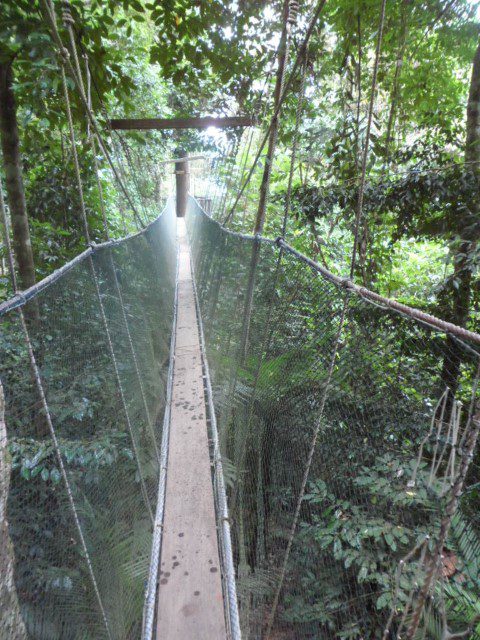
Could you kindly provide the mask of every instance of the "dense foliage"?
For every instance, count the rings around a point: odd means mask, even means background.
[[[336,273],[349,273],[363,148],[369,145],[364,202],[358,237],[358,259],[354,275],[357,282],[478,331],[480,232],[478,141],[472,140],[467,113],[468,94],[475,96],[475,59],[480,77],[478,6],[469,0],[388,1],[374,100],[371,138],[365,139],[381,0],[327,0],[309,47],[302,114],[297,123],[300,80],[296,76],[282,110],[267,212],[266,234],[280,234],[295,128],[300,128],[287,237],[299,248]],[[271,116],[276,51],[282,26],[280,0],[193,1],[189,0],[74,0],[71,4],[76,45],[91,76],[91,106],[128,190],[128,200],[99,150],[100,178],[111,235],[118,237],[136,229],[132,204],[144,222],[156,216],[171,186],[170,166],[163,163],[178,147],[223,159],[192,170],[194,194],[213,201],[215,214],[222,218],[230,209]],[[375,638],[369,622],[386,614],[392,606],[391,570],[426,531],[433,531],[439,494],[426,491],[414,497],[401,493],[403,476],[414,467],[425,411],[413,421],[377,418],[361,447],[367,461],[346,484],[357,499],[346,497],[346,485],[326,481],[320,463],[310,481],[301,520],[301,537],[293,552],[301,588],[281,601],[281,632],[287,634],[299,624],[308,638],[337,628],[342,638]],[[37,280],[42,278],[86,248],[58,58],[41,0],[5,0],[0,7],[0,67],[11,74],[20,143],[22,177]],[[273,507],[293,508],[292,486],[299,473],[295,459],[279,460],[267,436],[274,432],[286,449],[294,426],[294,446],[306,449],[308,412],[299,419],[295,412],[301,402],[314,408],[326,369],[320,355],[321,301],[314,290],[297,305],[292,281],[277,291],[293,309],[280,337],[256,374],[254,358],[239,366],[239,394],[248,399],[258,384],[263,400],[237,409],[225,429],[250,430],[253,423],[259,440],[248,440],[248,451],[263,451],[269,460],[264,469],[252,458],[244,503],[264,494],[264,508],[245,510],[254,524],[245,555],[237,558],[245,584],[255,581],[254,596],[242,600],[244,612],[273,590],[270,575],[261,574],[262,530]],[[0,377],[19,393],[29,410],[11,420],[12,505],[19,494],[32,510],[32,520],[47,510],[53,516],[37,531],[12,529],[11,537],[25,556],[40,557],[35,577],[18,571],[16,587],[31,599],[34,620],[36,588],[48,588],[56,597],[88,582],[67,562],[59,567],[41,555],[60,553],[55,538],[65,525],[55,496],[60,477],[42,417],[35,413],[30,379],[17,368],[24,354],[16,333],[7,326],[0,339],[8,359],[0,368]],[[331,401],[363,419],[371,401],[368,392],[374,381],[386,395],[381,414],[389,416],[388,401],[432,407],[447,384],[465,401],[473,373],[462,365],[456,345],[434,340],[425,344],[401,323],[393,329],[383,314],[372,309],[367,322],[358,309],[351,326],[370,326],[381,335],[383,357],[370,353],[371,339],[348,360],[350,368],[365,366],[363,388],[345,383]],[[59,391],[53,410],[64,435],[60,445],[70,473],[80,486],[102,487],[115,467],[134,474],[124,492],[139,489],[124,428],[112,420],[97,429],[96,416],[108,414],[115,388],[85,364],[82,392],[61,382],[70,366],[67,347],[56,347],[56,331],[44,322],[39,343],[46,354],[44,374]],[[478,614],[479,485],[478,453],[446,552],[455,558],[456,568],[445,587],[455,629]],[[176,116],[254,114],[260,125],[254,131],[160,132],[114,133],[107,124],[111,117]],[[105,240],[93,155],[87,140],[90,129],[72,77],[67,78],[88,217],[93,241]],[[262,171],[261,160],[230,220],[231,228],[252,231]],[[292,69],[314,2],[302,3],[293,34],[287,73]],[[146,551],[144,522],[137,532],[125,527],[125,540],[113,539],[118,567],[126,540]],[[225,465],[232,485],[243,470],[236,440],[228,442]],[[119,610],[144,566],[118,571],[115,580],[123,581]],[[346,423],[332,417],[328,447],[341,438],[347,452]],[[371,459],[367,456],[389,434],[404,444]],[[0,273],[1,298],[12,294],[4,245]],[[280,518],[272,561],[278,566],[288,523]],[[428,632],[432,638],[441,637],[437,611],[433,611]],[[338,607],[354,589],[356,600],[339,618]],[[351,460],[337,453],[337,473],[347,473]],[[61,36],[67,41],[61,2],[55,0]],[[117,622],[126,639],[135,625],[127,618]],[[311,333],[315,338],[305,349],[294,342]],[[289,480],[269,486],[266,472]],[[88,443],[76,436],[79,424],[87,427]],[[156,366],[165,366],[158,353],[152,354]],[[428,443],[425,454],[428,462],[435,445]],[[102,521],[106,541],[114,535]],[[25,516],[12,511],[9,517],[18,522]],[[252,335],[261,336],[261,316]],[[427,471],[421,467],[419,485]]]

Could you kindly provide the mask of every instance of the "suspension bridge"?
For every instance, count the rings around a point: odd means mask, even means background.
[[[188,158],[175,157],[177,191],[157,218],[145,226],[102,137],[76,51],[70,12],[62,15],[71,50],[64,46],[51,1],[41,3],[57,49],[87,250],[28,290],[19,291],[9,238],[5,233],[14,296],[0,305],[2,323],[0,409],[0,638],[7,640],[181,640],[403,639],[429,638],[436,624],[443,639],[480,637],[478,535],[463,500],[475,461],[479,431],[480,335],[356,285],[353,279],[385,5],[383,1],[360,185],[350,277],[335,275],[285,241],[301,109],[299,101],[281,238],[262,236],[280,108],[297,73],[304,78],[310,37],[325,2],[317,3],[289,78],[284,77],[289,39],[297,4],[285,17],[273,115],[253,166],[267,147],[254,236],[227,228],[252,172],[242,171],[240,185],[231,185],[233,206],[204,206],[188,190]],[[93,158],[101,151],[139,225],[138,233],[112,240],[101,197],[106,242],[91,242],[66,75],[70,75],[85,109]],[[111,120],[110,130],[253,125],[252,118]],[[5,229],[8,222],[2,195],[0,206]]]
[[[428,577],[429,542],[445,528],[468,528],[458,511],[464,480],[476,443],[480,422],[473,400],[477,390],[479,336],[373,294],[328,272],[283,242],[232,233],[213,220],[190,197],[185,218],[176,218],[173,199],[155,222],[135,236],[94,246],[30,291],[23,292],[0,307],[8,347],[2,355],[7,427],[13,466],[24,451],[21,473],[12,475],[5,515],[9,530],[6,552],[12,575],[3,637],[74,638],[81,627],[84,638],[227,638],[252,637],[334,637],[347,626],[350,607],[386,594],[388,606],[365,612],[386,635],[407,596],[413,613],[422,583],[430,590],[443,581],[441,567]],[[461,357],[462,375],[453,404],[441,389],[441,354],[445,353],[448,335]],[[324,606],[335,626],[294,615],[295,600],[317,588],[312,607]],[[358,583],[345,559],[366,548],[371,559]],[[355,590],[322,599],[322,580],[333,578]],[[369,495],[371,477],[385,480],[380,494]],[[35,505],[37,522],[23,523],[21,513]],[[375,534],[379,516],[388,512],[388,530]],[[418,354],[431,354],[428,370],[416,366]],[[25,411],[40,435],[24,433]],[[374,591],[368,576],[380,573],[383,587]],[[411,443],[396,438],[411,423]],[[317,311],[313,319],[303,316],[307,300]],[[36,581],[47,561],[51,577]],[[407,395],[399,393],[398,380],[410,388]],[[38,525],[48,516],[49,535]],[[28,481],[37,476],[44,479],[40,486]],[[406,575],[394,582],[400,566]],[[422,524],[415,530],[412,517]]]

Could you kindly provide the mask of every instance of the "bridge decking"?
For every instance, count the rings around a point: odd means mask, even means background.
[[[180,246],[176,340],[165,509],[158,596],[157,623],[157,640],[226,640],[226,629],[223,604],[220,566],[209,452],[202,372],[202,362],[190,262],[190,252],[183,219],[177,219],[177,239]]]

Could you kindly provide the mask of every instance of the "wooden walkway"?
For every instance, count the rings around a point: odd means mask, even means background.
[[[177,220],[177,239],[180,247],[176,339],[165,508],[158,596],[157,625],[157,640],[225,640],[226,634],[213,492],[209,454],[201,354],[190,262],[190,252],[186,235],[184,219]]]

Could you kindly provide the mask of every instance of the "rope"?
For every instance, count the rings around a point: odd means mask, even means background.
[[[93,85],[97,94],[106,122],[111,139],[117,154],[117,160],[120,172],[125,183],[133,182],[134,190],[140,203],[144,216],[148,219],[148,209],[145,204],[145,198],[141,191],[136,169],[131,157],[130,148],[125,135],[120,131],[112,128],[110,118],[107,111],[100,93],[94,80]],[[134,217],[137,228],[141,228],[140,220]],[[128,176],[125,166],[125,159],[128,170]]]
[[[139,236],[156,223],[163,214],[163,212],[142,231],[131,234],[118,240],[112,240],[98,244],[92,243],[87,249],[31,287],[21,292],[19,291],[12,297],[0,304],[0,316],[25,304],[30,300],[38,295],[42,291],[50,286],[76,265],[84,260],[89,256],[98,252],[104,249],[125,243],[131,239]]]
[[[87,92],[86,92],[88,108],[92,111],[91,84],[91,75],[88,60],[88,55],[84,53],[82,57],[83,57],[85,66],[85,71],[87,86]],[[87,117],[87,138],[90,139],[91,129],[90,122]]]
[[[93,86],[110,135],[112,139],[113,146],[117,151],[117,159],[119,171],[125,184],[128,184],[128,178],[124,166],[122,155],[118,153],[118,148],[115,144],[116,139],[120,140],[122,149],[124,140],[120,131],[112,129],[110,118],[100,91],[93,75],[90,73],[87,53],[80,38],[79,38],[78,45],[86,61],[87,73],[87,80]],[[136,178],[136,174],[126,153],[125,154],[133,179],[139,198],[142,204],[143,213],[147,216],[147,211],[142,201],[142,197],[138,185]],[[137,230],[142,228],[142,221],[136,216],[134,210],[134,219],[137,226]],[[90,109],[92,109],[92,103],[91,98],[88,102]],[[87,125],[87,131],[90,127],[90,121],[88,118]],[[125,234],[127,233],[125,224],[124,223]],[[73,23],[72,28],[74,30],[75,25]],[[131,204],[131,201],[126,200]]]
[[[83,533],[69,480],[67,475],[46,396],[40,372],[35,356],[23,309],[19,307],[18,312],[35,384],[40,400],[43,412],[53,444],[63,482],[65,486],[69,504],[72,511],[75,527],[77,531],[89,574],[109,640],[113,640],[105,610],[96,579],[90,556]],[[1,221],[5,234],[5,243],[7,251],[10,274],[15,294],[18,292],[14,264],[12,248],[8,231],[8,226],[3,195],[3,187],[0,179],[0,213]]]
[[[348,278],[336,275],[317,262],[302,253],[289,244],[282,238],[273,239],[258,234],[254,236],[250,234],[240,233],[223,227],[221,223],[207,216],[210,221],[217,226],[227,235],[251,241],[257,239],[263,243],[270,244],[277,244],[296,257],[307,264],[315,271],[321,274],[323,278],[331,282],[340,288],[349,290],[371,304],[384,306],[403,316],[412,318],[433,329],[456,337],[464,340],[468,340],[480,345],[480,334],[469,330],[422,311],[381,295],[354,283]]]
[[[225,212],[229,200],[228,196],[229,188],[233,183],[233,177],[235,170],[236,166],[235,161],[239,151],[241,142],[241,134],[235,141],[232,146],[229,158],[227,156],[227,163],[230,158],[230,165],[226,180],[225,181],[225,193],[223,197],[223,202],[221,205],[219,212],[219,217],[221,217]]]
[[[91,90],[91,86],[93,86],[100,104],[101,109],[104,116],[107,127],[112,138],[112,142],[117,151],[117,158],[120,172],[126,185],[128,180],[123,163],[123,159],[115,144],[115,138],[119,140],[121,145],[124,150],[124,142],[120,131],[112,129],[109,115],[106,108],[102,97],[94,78],[90,71],[87,53],[80,39],[78,44],[82,52],[83,57],[85,60],[87,84],[87,103],[92,110]],[[141,202],[142,200],[136,178],[136,174],[130,164],[130,159],[125,151],[125,156],[133,177],[133,181]],[[137,217],[133,216],[137,225],[137,229],[142,228]],[[90,121],[87,117],[87,135],[90,128]],[[143,213],[147,216],[147,212],[142,202]],[[72,24],[72,31],[76,25]]]
[[[370,137],[376,91],[378,71],[385,19],[386,0],[382,0],[375,57],[373,72],[367,124],[362,161],[358,200],[355,220],[354,237],[351,260],[350,271],[350,278],[353,278],[356,262],[359,230],[362,217],[367,165],[369,155]]]
[[[122,293],[118,280],[116,267],[112,251],[109,255],[112,273],[115,286],[119,301],[130,350],[134,364],[135,371],[139,386],[148,426],[151,434],[155,452],[158,461],[160,461],[160,456],[158,448],[152,420],[140,372],[137,355],[133,342],[131,334]],[[107,241],[110,240],[103,190],[99,173],[99,168],[96,150],[95,139],[96,135],[93,131],[89,137],[94,163],[94,171],[98,192],[103,225]],[[78,76],[80,80],[82,91],[85,92],[78,55],[76,47],[72,25],[73,21],[71,14],[64,9],[64,22],[70,38],[70,42],[74,57],[75,64]],[[87,103],[91,103],[89,74],[88,64],[86,65],[87,85]]]
[[[308,51],[305,51],[301,73],[300,84],[295,120],[295,126],[292,144],[292,148],[288,181],[287,189],[284,208],[284,214],[282,226],[282,237],[286,237],[286,231],[289,214],[290,212],[292,188],[298,144],[300,121],[303,110],[303,105],[305,94],[305,85],[308,60]]]
[[[72,154],[76,179],[80,202],[81,220],[87,244],[91,244],[90,232],[89,229],[84,198],[83,186],[81,178],[80,168],[75,138],[72,115],[71,110],[68,92],[67,82],[63,63],[61,63],[61,76],[64,98],[66,106],[66,110]],[[68,52],[65,48],[62,52],[62,56],[67,56]]]
[[[280,572],[280,576],[269,617],[265,636],[266,640],[270,640],[281,594],[288,569],[289,560],[300,518],[300,512],[304,497],[320,431],[322,424],[326,401],[335,369],[335,365],[342,334],[346,322],[351,290],[362,295],[367,291],[360,287],[356,287],[349,279],[341,279],[335,276],[334,281],[346,290],[346,295],[338,326],[324,388],[320,401],[319,416],[314,426],[314,430],[304,471],[290,531],[285,554]],[[468,452],[470,459],[480,427],[480,415],[475,426],[476,434],[469,437]],[[299,254],[292,249],[280,238],[278,242],[280,249],[284,248],[299,256]],[[461,489],[460,487],[451,500],[453,505]],[[263,239],[257,235],[252,239],[257,243]],[[452,507],[446,517],[451,519],[454,508]],[[314,265],[313,261],[303,258],[308,264]],[[237,237],[243,235],[229,232]],[[477,342],[480,342],[480,336],[477,335]],[[375,297],[373,293],[369,291],[370,296]],[[466,469],[461,475],[465,477]],[[261,353],[265,353],[262,345]],[[424,589],[428,592],[429,586]]]
[[[255,134],[255,129],[253,126],[249,132],[248,144],[244,146],[242,157],[240,163],[241,171],[239,171],[239,178],[238,182],[240,185],[243,183],[247,169],[247,164],[251,148]],[[261,101],[266,91],[267,86],[273,71],[275,61],[278,55],[278,48],[277,46],[271,61],[270,67],[267,73],[261,90],[257,99]],[[257,112],[257,120],[261,122],[264,120],[268,107],[268,97],[264,104],[263,108],[261,111],[260,116]]]
[[[254,239],[250,269],[250,274],[247,287],[247,297],[244,312],[244,321],[239,351],[240,355],[240,361],[243,362],[246,356],[248,345],[250,326],[250,321],[253,299],[253,294],[256,268],[258,263],[260,243],[254,241],[260,237],[256,235]],[[261,354],[266,353],[272,335],[269,331],[273,301],[272,296],[270,303],[265,326],[266,327],[262,343]],[[228,393],[229,403],[231,406],[236,389],[237,379],[236,373]],[[256,371],[253,388],[253,395],[255,393],[257,386],[260,367],[263,360],[263,355]],[[275,284],[280,272],[280,268],[283,252],[281,248],[278,261],[274,281]],[[249,414],[247,418],[246,427],[247,433],[253,414],[253,403],[249,409]],[[232,501],[232,512],[235,508],[238,491],[236,486]],[[243,468],[243,462],[245,454],[245,448],[243,445],[240,457],[240,462],[239,466]],[[275,291],[276,284],[272,287]]]
[[[64,20],[70,39],[70,46],[73,52],[77,74],[83,94],[86,95],[86,99],[88,107],[91,111],[92,102],[91,97],[91,76],[89,67],[87,54],[82,55],[85,60],[87,83],[87,90],[86,94],[82,78],[78,56],[77,48],[73,29],[74,25],[74,21],[69,13],[67,13],[67,21]],[[94,146],[94,136],[99,137],[95,133],[89,136],[90,122],[87,116],[87,135],[92,141],[92,146]],[[123,146],[123,141],[119,133],[120,132],[116,132],[121,144],[124,149],[128,164],[131,167],[129,155]],[[136,173],[132,169],[132,176],[139,195],[140,195],[140,189],[138,185]],[[94,154],[95,169],[98,176],[98,163],[95,151]],[[99,186],[99,192],[103,191],[97,177],[97,183]],[[143,214],[147,213],[142,202]],[[107,233],[106,221],[104,222],[104,226]],[[111,119],[107,118],[109,125]],[[63,15],[65,16],[65,11]]]
[[[321,265],[301,253],[287,243],[281,237],[276,241],[293,255],[299,258],[321,274],[326,279],[340,287],[347,289],[372,304],[381,305],[407,317],[413,318],[435,330],[480,344],[480,334],[477,333],[443,320],[422,311],[376,293],[366,288],[355,284],[348,278],[341,277],[334,274]]]
[[[321,13],[326,3],[326,0],[318,0],[317,4],[310,21],[303,41],[300,46],[288,79],[285,83],[283,91],[281,95],[277,106],[272,117],[272,120],[263,138],[248,174],[240,190],[230,211],[223,222],[224,226],[230,220],[243,194],[246,187],[251,179],[263,150],[269,138],[273,119],[278,116],[284,101],[291,87],[297,71],[304,53],[307,49],[309,42]]]
[[[70,73],[78,90],[80,99],[90,123],[98,138],[102,152],[105,156],[111,168],[115,178],[118,183],[120,188],[131,207],[134,215],[141,228],[145,226],[138,213],[136,208],[131,199],[129,193],[119,175],[107,147],[104,142],[100,132],[99,126],[93,113],[89,108],[86,97],[83,92],[81,87],[81,83],[73,66],[69,59],[68,52],[65,48],[58,30],[52,0],[41,0],[43,9],[43,13],[47,23],[50,27],[51,35],[54,42],[57,46],[60,56],[66,55],[64,62]]]
[[[139,455],[127,406],[126,398],[120,376],[118,364],[113,345],[104,306],[102,299],[97,276],[92,256],[90,254],[89,262],[96,294],[99,304],[100,313],[106,336],[108,347],[114,368],[114,372],[127,425],[131,440],[139,475],[140,483],[143,496],[153,526],[154,518],[147,490],[140,463]],[[90,236],[89,227],[87,219],[83,188],[81,177],[72,116],[65,71],[63,63],[61,65],[61,76],[71,143],[75,169],[75,172],[80,200],[80,209],[85,236],[88,244],[90,244]],[[67,56],[66,49],[62,49],[62,62]],[[81,83],[79,84],[80,90],[83,94]]]
[[[125,156],[127,165],[138,197],[140,201],[144,215],[147,216],[148,212],[144,202],[144,197],[141,191],[140,185],[134,163],[131,156],[131,148],[126,138],[121,131],[111,129],[110,123],[109,125],[112,135],[115,135],[118,139],[121,148]]]
[[[240,165],[238,184],[242,184],[247,168],[247,164],[253,140],[255,134],[255,130],[253,127],[249,133],[249,137],[247,145],[245,145],[242,159]]]
[[[219,537],[223,563],[224,583],[228,606],[229,640],[241,640],[241,633],[235,575],[235,567],[232,549],[230,520],[220,447],[210,374],[206,353],[205,338],[198,294],[195,282],[195,274],[192,260],[191,264],[192,278],[197,316],[201,354],[204,373],[204,380],[210,420],[210,429],[213,445],[213,456],[215,497],[217,505],[217,514]]]
[[[168,453],[170,432],[170,422],[173,386],[177,320],[179,272],[178,247],[177,248],[173,315],[172,326],[172,332],[170,342],[169,361],[167,377],[167,389],[163,422],[157,502],[154,526],[151,547],[151,555],[145,596],[144,619],[142,631],[142,640],[153,640],[154,632],[155,607],[157,591],[157,585],[159,574],[166,490]]]
[[[129,182],[126,169],[125,164],[124,150],[121,142],[121,138],[115,130],[111,130],[113,148],[115,152],[117,161],[119,166],[119,170],[122,176],[125,181],[125,184]],[[122,201],[120,197],[119,202],[119,206],[121,213],[123,226],[126,231],[126,224],[125,209]],[[136,218],[133,218],[136,224],[137,230],[140,228],[138,222]],[[133,181],[135,186],[137,184]],[[127,162],[128,165],[128,159]]]
[[[219,217],[221,206],[221,200],[223,195],[220,177],[221,169],[229,155],[232,146],[231,142],[227,148],[226,152],[222,152],[222,154],[213,160],[213,175],[210,182],[213,183],[213,193],[211,194],[212,202],[212,215]],[[216,205],[218,199],[220,199],[218,206]]]
[[[330,361],[324,388],[319,405],[319,416],[315,426],[304,471],[290,531],[284,558],[277,587],[267,625],[267,630],[265,636],[265,640],[270,639],[280,597],[287,571],[289,558],[293,544],[293,540],[296,532],[300,515],[300,511],[306,489],[307,484],[319,434],[322,423],[327,396],[333,375],[334,368],[343,329],[345,323],[349,299],[347,294],[342,310],[338,328]]]
[[[335,371],[335,365],[342,336],[348,316],[348,311],[352,293],[376,299],[377,295],[353,284],[349,279],[341,278],[328,273],[328,279],[334,281],[337,286],[341,286],[345,291],[345,298],[342,311],[340,315],[327,373],[319,404],[319,414],[314,426],[314,430],[310,445],[306,464],[303,473],[301,485],[288,538],[287,546],[280,571],[280,575],[269,616],[265,637],[268,640],[272,637],[273,627],[282,591],[289,565],[289,561],[300,519],[301,508],[305,494],[319,436],[323,421],[327,398]],[[470,463],[480,428],[480,415],[473,417],[474,426],[466,438],[465,453],[462,469],[442,524],[443,533],[438,548],[442,549],[447,529],[455,511],[457,502],[462,489],[462,485]],[[281,250],[285,249],[297,256],[322,273],[326,278],[326,271],[291,248],[281,238],[277,242]],[[437,567],[437,563],[432,563],[432,576],[427,576],[428,582],[423,586],[426,595],[434,576],[433,570]],[[420,320],[424,320],[426,315],[411,309],[410,315]],[[257,235],[249,238],[257,244],[264,239]],[[246,237],[241,234],[225,231],[231,235],[238,237]],[[480,335],[473,334],[477,343],[480,343]],[[265,352],[263,341],[260,354]],[[414,629],[409,637],[413,637]],[[388,308],[393,304],[386,304]],[[269,317],[267,324],[271,322]]]
[[[233,143],[234,142],[230,141],[227,148],[226,152],[222,154],[221,158],[217,164],[216,168],[215,183],[215,187],[213,195],[213,199],[214,203],[218,198],[218,206],[216,206],[214,210],[216,217],[220,217],[221,212],[222,208],[222,204],[224,193],[223,176],[221,176],[222,170],[225,166],[232,149]]]
[[[284,89],[286,68],[288,64],[289,57],[291,29],[296,19],[296,10],[298,7],[296,0],[292,0],[293,13],[290,9],[290,0],[284,0],[284,6],[283,10],[284,18],[284,25],[282,31],[279,48],[278,65],[274,97],[274,114],[271,121],[267,152],[265,157],[264,170],[260,190],[256,221],[254,231],[256,233],[261,233],[263,229],[268,201],[272,167],[277,143],[280,110],[276,108],[283,93]]]
[[[109,114],[104,102],[102,95],[94,76],[90,70],[90,64],[88,52],[84,46],[81,38],[81,34],[75,30],[75,22],[72,26],[74,33],[77,37],[77,43],[82,55],[86,62],[88,77],[89,82],[95,91],[96,96],[100,106],[101,111],[105,119],[105,123],[110,134],[111,134],[117,131],[112,129]],[[89,108],[92,110],[92,105],[91,94],[88,103]]]

